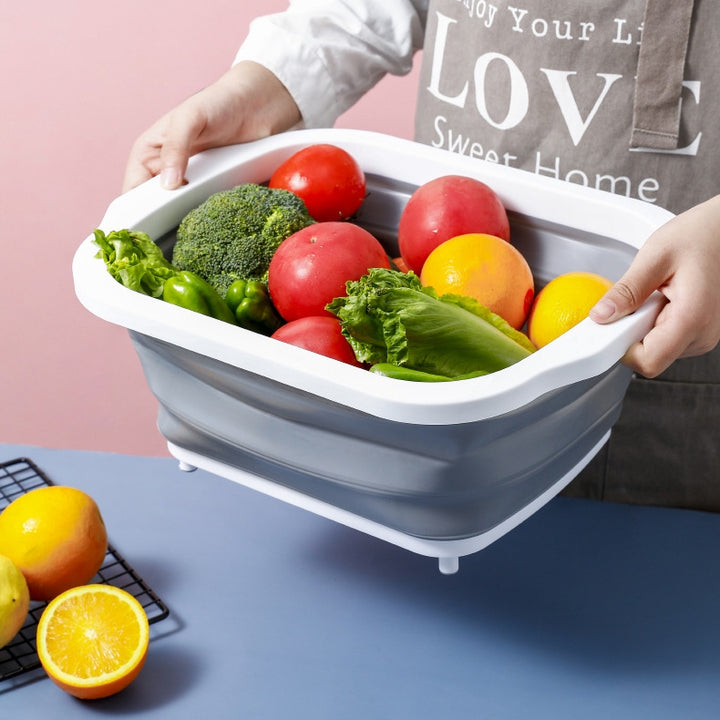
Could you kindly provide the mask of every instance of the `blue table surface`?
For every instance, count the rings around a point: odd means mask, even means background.
[[[4,718],[76,718],[89,717],[306,719],[561,719],[716,718],[720,716],[720,516],[690,511],[625,506],[558,497],[522,525],[481,552],[461,559],[458,575],[440,575],[436,560],[416,555],[202,471],[184,474],[173,460],[0,444],[0,461],[29,457],[56,483],[76,486],[95,496],[105,518],[111,542],[170,608],[170,617],[154,625],[148,659],[138,679],[124,692],[105,700],[84,703],[65,694],[40,673],[0,683],[0,715]]]

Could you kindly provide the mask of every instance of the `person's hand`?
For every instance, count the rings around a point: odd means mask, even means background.
[[[665,296],[666,301],[652,328],[643,340],[631,346],[622,360],[627,366],[645,377],[655,377],[663,371],[677,358],[701,355],[713,349],[720,339],[720,195],[677,216],[654,232],[639,251],[625,274],[605,295],[590,312],[590,318],[599,323],[608,323],[632,313],[656,290]]]
[[[249,141],[287,130],[300,122],[301,116],[297,106],[287,90],[273,73],[256,63],[241,61],[211,85],[186,100],[155,123],[135,141],[128,160],[123,185],[124,192],[159,174],[164,188],[174,189],[183,184],[188,161],[191,156],[208,148]]]

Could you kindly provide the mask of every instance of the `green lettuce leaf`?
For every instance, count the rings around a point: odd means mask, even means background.
[[[162,251],[148,235],[139,231],[121,230],[113,231],[106,235],[102,230],[96,229],[94,233],[94,242],[99,248],[96,256],[103,259],[110,274],[119,282],[128,288],[156,298],[162,297],[164,282],[178,272],[164,256]]]
[[[347,283],[347,295],[333,300],[326,308],[340,319],[343,333],[353,348],[358,360],[367,364],[386,363],[452,378],[503,369],[528,356],[535,349],[526,337],[473,299],[455,295],[438,296],[432,288],[423,287],[415,274],[375,267],[358,280]]]

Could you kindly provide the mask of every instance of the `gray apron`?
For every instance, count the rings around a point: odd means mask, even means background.
[[[678,213],[720,192],[720,3],[715,0],[560,0],[519,3],[515,0],[430,0],[416,121],[416,139],[433,146],[655,203]],[[567,489],[565,494],[615,501],[720,511],[720,348],[702,357],[678,360],[659,379],[634,378],[626,396],[623,411],[607,445]]]

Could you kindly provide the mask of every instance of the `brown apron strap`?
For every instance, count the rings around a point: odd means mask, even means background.
[[[662,150],[676,149],[678,141],[680,120],[680,100],[693,5],[693,0],[647,0],[637,70],[631,147],[641,147]]]

